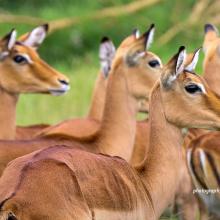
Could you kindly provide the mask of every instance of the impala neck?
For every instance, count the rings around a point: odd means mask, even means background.
[[[100,152],[108,154],[114,156],[119,156],[123,158],[128,161],[131,157],[133,150],[136,128],[137,101],[129,93],[126,78],[123,72],[118,69],[118,71],[113,73],[109,76],[107,88],[103,118],[99,135],[96,143],[98,147]]]
[[[183,140],[181,130],[177,127],[167,121],[164,114],[160,90],[159,84],[154,89],[151,96],[150,111],[149,124],[150,122],[149,144],[150,148],[148,152],[147,157],[144,162],[142,169],[139,170],[142,178],[151,195],[153,202],[155,213],[158,220],[159,218],[165,208],[172,202],[174,198],[175,192],[178,186],[180,177],[180,170],[182,158],[181,154],[182,150],[181,147]]]
[[[102,72],[100,72],[96,80],[95,86],[93,91],[92,100],[90,108],[88,115],[88,117],[96,120],[101,121],[102,119],[104,107],[105,102],[106,88],[106,80],[107,80]]]
[[[15,138],[16,120],[16,106],[18,98],[18,95],[7,93],[4,89],[0,88],[0,104],[1,108],[0,115],[0,139],[13,139]]]

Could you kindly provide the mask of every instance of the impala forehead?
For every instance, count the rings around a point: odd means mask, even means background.
[[[149,61],[152,60],[157,60],[160,64],[162,67],[162,62],[160,58],[155,54],[149,51],[148,50],[145,54],[145,56]]]
[[[188,72],[184,72],[184,73],[179,75],[179,76],[181,80],[182,82],[183,80],[183,86],[191,84],[196,84],[199,88],[200,86],[200,88],[203,93],[207,93],[206,83],[205,82],[200,76],[195,74],[196,73],[191,73],[187,71]]]
[[[34,61],[36,59],[39,57],[37,52],[34,49],[21,44],[16,44],[12,52],[13,55],[18,54],[23,55],[27,55],[30,59]]]

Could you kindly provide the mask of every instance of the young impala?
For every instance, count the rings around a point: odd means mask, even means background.
[[[71,147],[63,146],[53,146],[16,159],[9,164],[0,180],[1,219],[20,219],[24,220],[35,219],[52,219],[56,220],[63,219],[70,220],[77,219],[114,219],[139,220],[144,219],[153,220],[158,219],[162,212],[173,199],[181,177],[178,167],[182,165],[182,150],[181,146],[183,140],[181,128],[186,127],[197,127],[211,129],[220,129],[220,98],[212,92],[202,78],[194,73],[195,59],[184,70],[185,56],[185,50],[183,46],[161,71],[161,77],[152,90],[150,101],[150,124],[149,143],[150,147],[147,157],[139,167],[133,168],[121,158],[90,153],[76,148],[78,143]],[[141,65],[148,52],[144,52],[144,35],[136,43],[131,46],[124,56],[119,56],[113,63],[109,86],[115,76],[118,80],[115,86],[129,73],[143,81],[144,75],[140,72],[128,71]],[[100,137],[102,146],[107,144],[105,137]],[[89,140],[80,145],[94,145]],[[127,88],[135,90],[128,81]],[[121,109],[126,115],[128,109]],[[121,146],[120,142],[115,142],[116,146]],[[135,132],[131,133],[134,141]],[[116,135],[113,130],[112,139]],[[101,132],[107,128],[102,127]]]
[[[16,31],[13,29],[10,33],[0,40],[0,72],[1,70],[0,79],[0,104],[1,108],[0,117],[1,124],[0,129],[0,139],[15,139],[16,123],[16,106],[20,93],[48,93],[53,95],[64,94],[69,88],[68,78],[56,71],[42,60],[37,53],[35,49],[43,40],[45,36],[47,28],[47,24],[36,28],[24,39],[21,41],[16,41]]]

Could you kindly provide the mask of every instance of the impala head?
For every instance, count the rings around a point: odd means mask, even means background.
[[[161,73],[161,69],[162,65],[159,57],[148,50],[153,40],[154,30],[154,25],[151,25],[147,32],[140,36],[136,33],[129,37],[124,40],[121,44],[116,52],[116,57],[113,61],[112,68],[114,68],[120,65],[121,71],[123,71],[126,77],[129,91],[139,102],[139,110],[148,111],[148,100],[150,91],[155,83],[159,78]],[[144,104],[144,110],[143,107],[143,102]]]
[[[16,32],[17,31],[13,30],[3,38],[0,41],[0,87],[7,92],[16,94],[21,93],[50,93],[54,95],[64,94],[69,88],[69,80],[62,74],[57,71],[51,67],[40,58],[36,50],[38,46],[42,43],[46,35],[48,26],[44,25],[36,28],[29,33],[24,35],[20,39],[20,41],[16,41]]]
[[[216,129],[220,128],[220,98],[213,92],[211,90],[205,81],[199,75],[195,74],[194,70],[198,60],[199,54],[199,50],[196,50],[192,58],[191,62],[186,64],[186,52],[184,47],[180,47],[179,52],[164,66],[163,71],[160,82],[161,93],[164,110],[167,120],[181,127],[191,127],[212,129]]]
[[[99,50],[99,55],[101,67],[101,70],[104,75],[105,78],[107,78],[111,68],[112,61],[115,55],[115,47],[112,41],[107,37],[103,37],[101,41],[100,47]]]

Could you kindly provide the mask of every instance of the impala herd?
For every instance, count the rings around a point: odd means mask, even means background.
[[[54,69],[39,57],[37,50],[47,35],[48,25],[41,25],[17,39],[15,29],[0,40],[0,122],[0,220],[131,220],[157,220],[170,205],[174,206],[172,212],[178,217],[185,220],[215,220],[220,219],[220,137],[219,131],[208,131],[206,130],[220,130],[220,40],[216,26],[205,24],[203,76],[196,74],[195,70],[201,48],[187,54],[182,45],[164,66],[158,56],[149,50],[154,36],[155,28],[153,24],[142,36],[137,29],[122,41],[117,49],[109,38],[105,37],[101,40],[99,54],[101,68],[96,80],[88,115],[84,118],[67,120],[54,125],[40,124],[24,127],[16,125],[16,105],[20,93],[42,93],[54,95],[62,95],[70,89],[68,78]],[[138,112],[147,113],[146,119],[138,122],[136,118]]]

